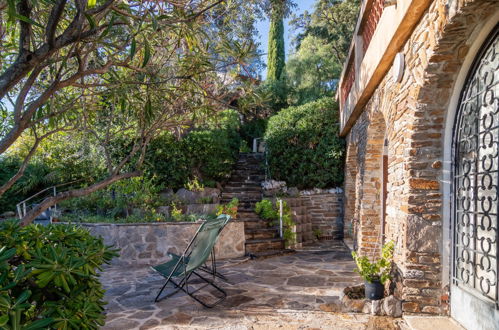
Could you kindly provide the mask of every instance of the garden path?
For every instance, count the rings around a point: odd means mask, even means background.
[[[292,254],[263,259],[223,262],[219,271],[227,277],[230,283],[218,280],[218,284],[227,291],[228,297],[213,309],[206,309],[182,292],[154,304],[154,298],[165,279],[146,267],[138,268],[109,267],[102,273],[102,280],[106,291],[106,300],[110,303],[106,306],[107,322],[104,329],[215,329],[297,329],[308,328],[339,329],[393,328],[392,320],[363,314],[341,313],[341,301],[343,287],[361,282],[360,276],[353,272],[354,266],[349,251],[342,242],[330,241],[302,249]]]

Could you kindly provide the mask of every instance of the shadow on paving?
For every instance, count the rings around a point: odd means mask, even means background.
[[[101,276],[108,303],[106,307],[107,319],[105,329],[163,329],[188,327],[193,328],[258,328],[258,323],[263,328],[273,328],[284,325],[287,329],[304,325],[325,328],[332,326],[336,329],[364,329],[369,320],[369,316],[361,314],[341,314],[341,296],[344,287],[360,283],[361,279],[353,270],[355,266],[346,247],[340,242],[323,242],[319,245],[311,246],[292,254],[264,259],[250,260],[238,263],[233,261],[220,263],[219,272],[227,277],[228,283],[217,278],[216,282],[229,294],[225,300],[212,309],[205,308],[181,291],[170,297],[155,304],[154,299],[165,279],[146,266],[134,268],[126,267],[108,267]],[[205,288],[202,294],[204,299],[216,299],[216,292]]]

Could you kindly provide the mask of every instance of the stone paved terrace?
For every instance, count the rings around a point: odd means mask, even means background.
[[[264,259],[234,261],[222,263],[219,271],[227,277],[230,283],[219,280],[216,282],[227,291],[228,297],[213,309],[206,309],[186,295],[180,292],[167,299],[154,304],[154,297],[165,280],[148,267],[132,268],[109,267],[101,275],[106,292],[106,299],[109,303],[106,308],[107,318],[105,329],[249,329],[295,329],[312,328],[335,329],[394,329],[391,319],[376,317],[363,314],[341,313],[341,299],[343,287],[361,282],[360,276],[353,272],[354,264],[347,249],[342,242],[331,241],[306,248],[295,253]]]

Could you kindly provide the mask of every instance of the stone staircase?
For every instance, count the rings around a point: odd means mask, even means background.
[[[262,200],[262,192],[261,183],[265,178],[265,172],[263,166],[263,154],[255,153],[241,153],[235,169],[230,179],[223,189],[221,199],[221,203],[227,203],[234,197],[239,199],[238,220],[244,221],[245,225],[246,247],[246,254],[253,256],[265,256],[277,254],[284,252],[284,240],[279,238],[278,226],[272,226],[268,221],[260,219],[254,211],[255,204]]]

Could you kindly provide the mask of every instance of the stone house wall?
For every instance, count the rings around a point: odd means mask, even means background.
[[[117,265],[155,265],[169,260],[168,253],[182,254],[201,223],[189,222],[160,222],[162,223],[124,224],[81,224],[81,226],[88,229],[92,235],[99,236],[104,239],[105,244],[113,246],[120,249],[120,256],[113,259],[112,264]],[[230,221],[223,230],[219,239],[215,247],[215,252],[218,259],[236,258],[245,256],[245,241],[244,222],[236,221]]]
[[[444,133],[447,125],[453,125],[445,120],[457,75],[474,39],[485,23],[497,10],[498,1],[480,0],[434,0],[400,51],[405,55],[405,69],[401,82],[395,82],[389,72],[377,87],[356,123],[348,133],[345,178],[345,224],[353,223],[358,250],[363,254],[377,254],[383,241],[391,240],[396,243],[394,258],[397,275],[394,293],[403,300],[404,313],[448,314],[449,257],[445,252],[448,247],[450,238],[444,235],[444,217],[443,190]],[[384,147],[388,155],[386,213],[382,214],[383,157]]]

